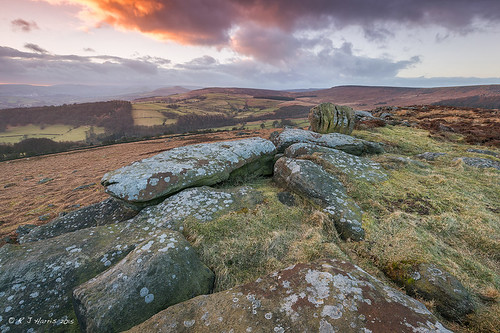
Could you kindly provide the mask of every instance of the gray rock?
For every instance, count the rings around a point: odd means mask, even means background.
[[[333,168],[342,173],[347,175],[349,178],[373,182],[383,181],[387,179],[386,173],[382,171],[383,169],[379,164],[366,158],[352,155],[339,150],[306,143],[298,143],[292,145],[285,150],[285,156],[292,158],[304,158],[311,159],[324,167]]]
[[[283,153],[286,148],[295,143],[310,143],[326,147],[333,148],[355,155],[370,154],[375,154],[382,153],[383,149],[380,144],[355,138],[354,137],[338,133],[320,134],[309,131],[298,129],[286,129],[278,135],[271,136],[271,139],[276,146],[279,153]]]
[[[17,245],[8,244],[0,248],[0,302],[2,309],[1,317],[6,318],[12,316],[18,318],[32,316],[31,324],[26,321],[12,325],[5,321],[1,322],[2,330],[20,331],[45,332],[58,332],[78,331],[78,325],[71,301],[73,288],[94,277],[122,259],[138,244],[153,236],[155,231],[154,226],[145,230],[138,226],[126,222],[121,223],[84,229],[41,241]],[[49,321],[39,325],[34,320],[38,318]],[[62,320],[67,320],[72,323],[63,326]]]
[[[46,224],[33,229],[27,234],[23,235],[19,235],[19,243],[24,243],[36,241],[53,237],[66,233],[90,227],[121,222],[129,219],[135,216],[139,211],[137,208],[116,199],[110,198],[103,201],[75,211],[73,211]]]
[[[38,226],[31,224],[20,225],[16,230],[16,234],[18,235],[18,238],[20,238],[25,235],[27,234],[35,228]]]
[[[133,219],[133,223],[147,226],[151,225],[157,227],[170,229],[179,231],[183,231],[183,222],[189,216],[196,219],[201,223],[213,220],[214,218],[230,211],[238,210],[244,207],[251,208],[262,201],[262,195],[258,192],[247,186],[228,190],[215,189],[205,186],[204,187],[194,188],[184,190],[166,199],[161,203],[157,205],[145,208]]]
[[[424,153],[416,155],[415,157],[429,161],[434,161],[439,157],[447,155],[446,153],[438,152],[424,152]]]
[[[337,105],[330,103],[322,103],[310,109],[308,117],[312,131],[323,134],[330,133],[334,133],[351,134],[354,128],[355,121],[354,112],[351,107]]]
[[[291,193],[286,191],[282,191],[282,192],[277,193],[277,197],[280,202],[285,205],[292,207],[292,206],[296,206],[296,201],[294,195]]]
[[[385,119],[390,118],[394,115],[393,114],[386,112],[384,114],[383,112],[380,116],[381,119]]]
[[[44,184],[49,182],[53,180],[53,178],[47,178],[49,177],[45,178],[44,178],[38,181],[38,184]]]
[[[4,189],[16,186],[18,185],[15,183],[9,183],[5,185],[4,184]]]
[[[51,214],[49,213],[47,214],[45,214],[38,217],[38,220],[43,221],[47,221],[51,219]]]
[[[356,118],[361,119],[366,117],[367,118],[375,118],[372,114],[372,113],[368,111],[356,110],[355,109],[354,113],[356,117]]]
[[[335,226],[340,235],[344,239],[351,239],[357,241],[364,239],[364,231],[361,226],[362,212],[358,205],[348,196],[342,183],[334,176],[325,171],[324,169],[312,162],[307,160],[300,160],[283,157],[275,163],[274,180],[279,184],[283,184],[291,190],[317,205],[334,220]]]
[[[391,162],[402,164],[410,165],[414,165],[421,168],[427,168],[430,167],[426,164],[419,161],[414,160],[407,157],[399,156],[384,155],[385,159]]]
[[[465,288],[457,279],[442,268],[432,264],[425,263],[416,266],[408,272],[399,275],[400,279],[395,281],[402,284],[410,295],[417,295],[428,301],[434,301],[437,310],[441,315],[449,320],[456,321],[463,321],[464,316],[474,311],[475,307],[471,294]]]
[[[499,155],[498,153],[488,150],[478,149],[474,149],[470,148],[472,149],[467,149],[467,152],[471,152],[473,153],[489,155],[491,156],[498,157]]]
[[[212,185],[230,178],[250,174],[272,174],[272,161],[276,151],[274,146],[270,141],[260,138],[249,138],[240,140],[187,146],[173,149],[105,174],[101,181],[106,188],[106,193],[129,202],[142,204],[171,195],[185,188],[207,185]]]
[[[477,168],[494,168],[498,170],[500,170],[500,162],[485,158],[477,158],[465,157],[461,157],[459,158],[455,158],[454,161],[458,160],[462,160],[466,165]]]
[[[141,323],[155,314],[169,306],[182,302],[202,294],[207,294],[213,289],[214,274],[199,260],[195,251],[179,232],[166,231],[156,235],[140,244],[122,260],[111,268],[79,286],[73,292],[75,311],[82,331],[89,332],[116,332],[125,330]]]
[[[73,191],[86,189],[92,187],[96,185],[96,183],[89,183],[91,184],[82,185],[77,187],[73,189]]]
[[[388,286],[368,274],[360,268],[347,262],[331,259],[305,264],[298,264],[258,279],[254,282],[210,295],[204,295],[170,307],[127,332],[153,332],[326,332],[392,332],[451,333],[426,308],[423,304]]]

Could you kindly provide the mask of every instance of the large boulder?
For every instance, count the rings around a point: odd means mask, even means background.
[[[116,265],[92,279],[77,287],[73,292],[75,311],[82,331],[91,332],[116,332],[128,329],[144,321],[165,308],[192,298],[201,294],[208,294],[212,289],[215,275],[199,260],[195,251],[179,232],[165,231],[145,241],[137,247]]]
[[[370,159],[349,154],[339,150],[306,143],[298,143],[292,145],[285,150],[285,156],[292,158],[305,158],[310,159],[325,167],[334,169],[339,172],[345,174],[350,178],[372,182],[376,182],[386,180],[387,176],[379,164],[370,160]]]
[[[301,160],[282,157],[276,162],[274,172],[274,179],[278,184],[282,184],[308,200],[319,206],[334,220],[335,226],[340,235],[344,239],[350,239],[358,241],[364,239],[364,231],[361,226],[362,216],[362,212],[358,205],[347,195],[346,190],[342,183],[333,175],[327,172],[320,166],[308,160]]]
[[[295,143],[310,143],[326,147],[337,149],[353,155],[372,154],[376,154],[383,153],[383,149],[381,145],[377,143],[355,138],[348,135],[337,133],[324,134],[324,135],[310,131],[299,129],[286,129],[279,134],[271,136],[271,140],[277,148],[278,153],[284,152],[286,148]]]
[[[211,185],[229,179],[231,175],[236,177],[250,173],[257,174],[271,174],[274,155],[276,151],[272,142],[261,138],[251,138],[239,140],[195,145],[176,148],[159,154],[108,173],[104,175],[101,182],[106,188],[106,192],[113,196],[126,201],[139,204],[145,204],[165,197],[188,187]]]
[[[183,223],[187,217],[191,217],[202,223],[213,220],[215,218],[230,211],[235,211],[244,208],[251,208],[262,201],[262,197],[261,193],[247,186],[231,189],[216,189],[205,186],[201,187],[186,189],[166,199],[161,203],[157,205],[144,208],[132,221],[136,224],[151,225],[162,228],[166,228],[179,231],[183,231]]]
[[[398,270],[392,269],[390,276],[398,283],[403,286],[410,295],[416,295],[426,300],[434,302],[436,309],[441,315],[449,320],[458,321],[462,321],[466,315],[474,311],[475,307],[472,296],[458,280],[441,267],[433,264],[426,263],[422,263],[403,270]]]
[[[323,103],[311,108],[308,117],[312,131],[323,134],[330,133],[334,133],[351,134],[354,128],[355,122],[355,115],[353,110],[351,107],[347,106],[336,105],[331,103]]]
[[[254,282],[210,295],[204,295],[170,307],[127,332],[364,332],[432,332],[451,333],[421,303],[392,288],[388,287],[358,267],[346,262],[331,259],[305,264],[298,264],[258,279]]]
[[[138,214],[139,209],[136,207],[113,198],[109,198],[101,202],[76,210],[54,220],[44,225],[33,228],[26,234],[20,233],[20,237],[18,237],[19,243],[26,243],[54,237],[66,233],[86,228],[115,223],[125,221],[133,217]]]
[[[1,315],[5,320],[0,322],[2,331],[9,329],[13,331],[48,332],[78,332],[78,325],[71,301],[73,289],[79,285],[106,270],[126,256],[138,244],[151,237],[154,227],[146,230],[128,222],[121,223],[89,228],[65,234],[45,240],[18,245],[7,244],[0,249],[0,302],[2,309]],[[12,316],[14,323],[10,323],[6,320]],[[28,323],[28,316],[34,319]]]

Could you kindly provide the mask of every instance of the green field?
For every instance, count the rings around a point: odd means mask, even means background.
[[[9,127],[5,132],[0,132],[0,143],[7,144],[11,144],[16,143],[28,138],[47,138],[58,142],[69,141],[84,141],[86,138],[86,133],[90,128],[92,126],[85,126],[75,127],[68,125],[50,125],[42,127],[38,125],[28,125],[24,126]],[[105,129],[101,127],[94,127],[94,131],[96,134],[100,134],[104,133]]]

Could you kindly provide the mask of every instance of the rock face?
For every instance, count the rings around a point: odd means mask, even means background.
[[[214,294],[201,296],[170,307],[130,330],[130,332],[319,332],[450,332],[419,302],[394,289],[387,287],[358,267],[346,262],[335,260],[321,260],[308,264],[298,264],[259,279],[255,282],[247,284]]]
[[[209,221],[220,215],[231,211],[235,211],[245,207],[249,208],[254,206],[262,201],[262,195],[258,192],[247,186],[228,190],[216,189],[205,186],[203,187],[186,189],[168,198],[161,203],[157,205],[145,208],[134,218],[133,223],[138,224],[151,225],[162,228],[166,228],[179,231],[183,231],[183,222],[188,216],[196,219],[202,223]]]
[[[275,147],[270,141],[259,138],[251,138],[234,141],[193,145],[173,149],[124,167],[104,175],[101,182],[106,188],[106,192],[115,197],[133,203],[143,204],[167,196],[185,188],[214,184],[229,179],[231,175],[238,175],[251,173],[259,175],[272,173],[272,163],[275,152]]]
[[[26,234],[20,234],[19,241],[21,244],[54,237],[66,233],[86,228],[121,222],[129,219],[135,216],[139,212],[138,208],[112,198],[100,202],[69,213],[50,222],[44,225],[33,228]]]
[[[213,287],[214,275],[207,267],[200,262],[195,252],[181,234],[167,230],[141,243],[121,261],[108,270],[76,288],[73,293],[75,310],[82,331],[91,332],[116,332],[128,329],[138,324],[171,305],[176,304],[202,294],[208,294]]]
[[[33,320],[30,324],[26,320],[10,325],[7,321],[0,322],[3,331],[7,326],[12,330],[26,331],[31,328],[36,332],[59,331],[63,332],[76,331],[78,326],[71,301],[72,290],[80,284],[94,277],[122,259],[138,244],[151,237],[153,231],[151,227],[147,230],[126,222],[115,224],[84,229],[41,241],[17,245],[8,244],[0,248],[0,303],[3,309],[1,315],[4,319],[12,316],[19,319],[28,316],[54,321],[43,324],[38,324]],[[71,325],[64,325],[63,320],[73,321]]]
[[[407,274],[407,278],[396,281],[404,286],[408,293],[412,295],[418,295],[426,300],[434,300],[437,311],[444,317],[450,320],[459,321],[463,319],[465,315],[474,311],[475,307],[471,295],[457,279],[443,269],[432,264],[425,263],[419,265]]]
[[[283,157],[278,160],[275,165],[274,180],[279,184],[283,184],[291,190],[306,198],[322,208],[335,222],[335,226],[340,235],[343,239],[362,240],[364,237],[364,231],[361,226],[362,212],[358,205],[348,196],[342,183],[334,176],[325,171],[324,169],[312,162],[307,160],[300,160]]]
[[[363,180],[371,182],[375,182],[382,181],[387,179],[387,175],[382,171],[382,167],[378,164],[366,158],[352,155],[339,150],[306,143],[298,143],[292,145],[285,150],[285,156],[292,158],[310,158],[321,165],[333,168],[353,179]]]
[[[278,135],[272,136],[271,140],[275,145],[279,153],[284,152],[286,148],[295,143],[310,143],[325,147],[337,149],[353,155],[372,154],[376,154],[383,153],[383,149],[380,144],[355,138],[351,136],[338,133],[332,133],[323,135],[310,131],[298,129],[286,129]]]
[[[323,134],[330,133],[334,133],[351,134],[354,128],[355,120],[354,110],[350,107],[337,105],[330,103],[323,103],[311,108],[309,115],[309,120],[312,131]]]

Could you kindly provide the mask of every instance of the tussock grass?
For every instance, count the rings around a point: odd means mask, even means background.
[[[387,126],[369,131],[357,131],[356,136],[383,142],[391,154],[411,158],[415,155],[426,151],[448,153],[433,162],[422,162],[428,167],[423,167],[412,164],[394,164],[387,161],[384,156],[375,158],[390,171],[390,179],[376,185],[354,182],[349,187],[350,193],[365,212],[363,223],[366,233],[365,242],[345,244],[346,250],[369,259],[380,269],[390,274],[391,267],[410,263],[431,262],[440,265],[454,275],[475,295],[479,310],[470,319],[470,327],[453,327],[457,329],[474,332],[487,332],[500,326],[500,307],[484,301],[490,295],[498,295],[500,288],[500,172],[494,169],[475,169],[452,159],[462,156],[479,156],[465,151],[472,146],[455,142],[437,141],[429,136],[428,132],[411,128]],[[481,154],[481,157],[495,159]]]
[[[337,237],[330,220],[320,212],[312,210],[306,205],[300,204],[294,207],[288,207],[279,202],[276,196],[278,189],[271,185],[271,180],[257,180],[252,184],[264,195],[264,202],[253,209],[243,209],[239,211],[230,213],[216,220],[201,224],[193,220],[187,221],[184,231],[185,236],[199,253],[202,261],[216,273],[216,283],[215,292],[227,289],[237,285],[253,281],[259,277],[274,271],[299,262],[307,262],[326,257],[337,258],[345,256],[333,241]]]

